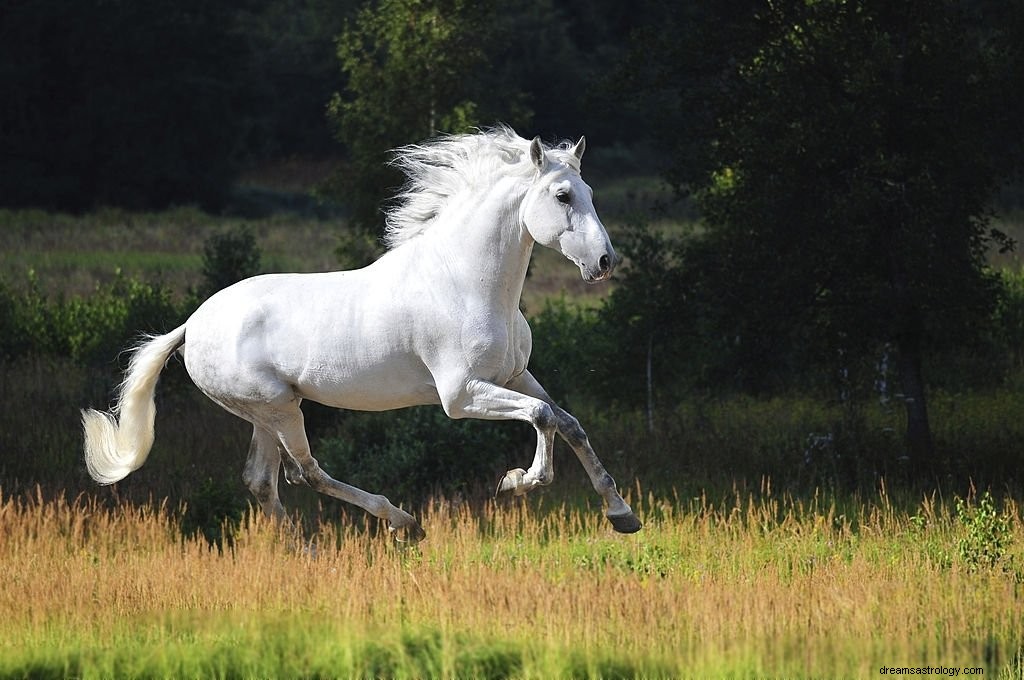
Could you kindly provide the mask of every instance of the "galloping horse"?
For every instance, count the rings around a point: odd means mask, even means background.
[[[287,480],[359,506],[415,542],[426,535],[415,519],[381,495],[372,494],[329,477],[311,453],[299,404],[305,399],[344,409],[378,411],[418,405],[439,404],[449,417],[527,421],[537,430],[536,456],[528,469],[508,470],[497,489],[519,495],[553,480],[552,449],[556,432],[571,446],[606,505],[606,515],[617,532],[634,533],[642,526],[599,460],[578,420],[556,405],[527,368],[532,346],[531,330],[518,307],[534,243],[555,249],[578,266],[585,282],[608,280],[619,259],[594,208],[591,189],[579,175],[586,139],[552,147],[523,139],[504,126],[474,134],[450,136],[396,150],[393,162],[409,179],[386,216],[388,252],[363,269],[322,273],[262,275],[243,280],[209,297],[183,325],[164,335],[150,336],[135,349],[112,411],[82,410],[86,463],[91,476],[102,485],[116,482],[144,464],[154,440],[155,389],[162,367],[178,351],[194,384],[215,403],[254,426],[243,478],[267,515],[284,520],[285,512],[278,495],[278,477],[282,466]]]

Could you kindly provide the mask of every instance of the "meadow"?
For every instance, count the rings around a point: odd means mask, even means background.
[[[417,547],[402,549],[376,526],[328,523],[301,539],[249,513],[222,548],[179,534],[174,513],[165,506],[104,506],[92,500],[32,495],[0,501],[0,677],[463,677],[512,678],[601,677],[873,677],[884,667],[949,669],[997,678],[1019,678],[1024,668],[1024,561],[1020,508],[1011,500],[975,496],[959,503],[934,496],[890,498],[883,489],[870,499],[814,494],[805,500],[775,494],[767,483],[754,493],[692,498],[659,497],[634,488],[630,500],[647,526],[628,538],[613,534],[595,509],[565,506],[544,497],[524,501],[471,504],[436,500],[421,515],[429,537]]]

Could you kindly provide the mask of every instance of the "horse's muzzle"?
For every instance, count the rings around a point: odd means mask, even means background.
[[[612,250],[609,254],[605,254],[600,257],[595,268],[587,267],[581,267],[584,280],[588,283],[597,283],[606,280],[610,278],[615,267],[621,262],[621,258]]]

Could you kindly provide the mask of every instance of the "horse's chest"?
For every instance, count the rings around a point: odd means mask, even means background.
[[[462,325],[461,346],[464,361],[476,376],[499,384],[503,384],[526,369],[528,363],[531,347],[529,328],[523,318],[514,316],[506,319],[490,317],[467,318]]]

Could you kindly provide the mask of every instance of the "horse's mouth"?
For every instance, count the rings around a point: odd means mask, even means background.
[[[602,272],[596,274],[592,273],[589,269],[582,265],[580,265],[581,274],[585,283],[592,285],[605,281],[611,278],[612,274],[612,270],[608,269]]]

